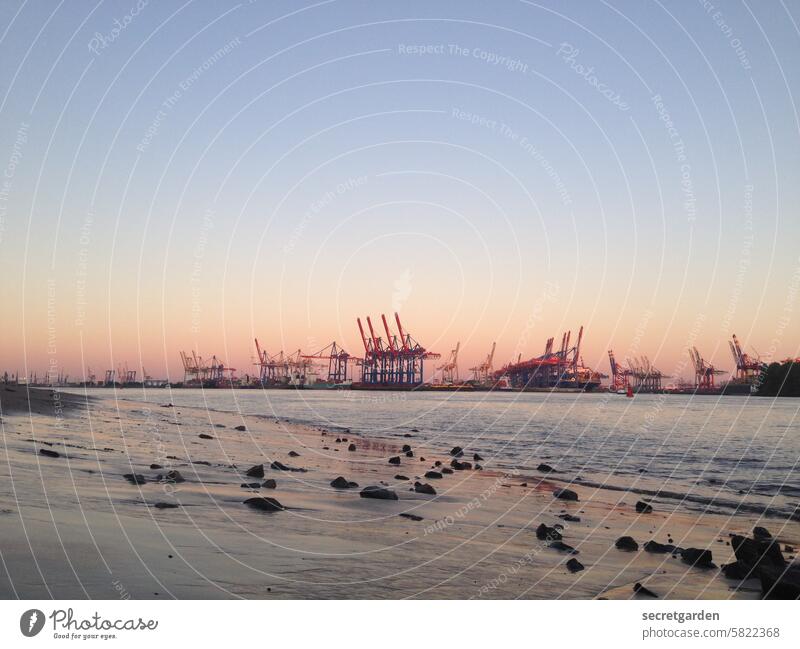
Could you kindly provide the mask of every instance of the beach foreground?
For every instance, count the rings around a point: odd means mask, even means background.
[[[636,512],[636,494],[567,484],[571,477],[561,473],[498,471],[483,451],[465,440],[460,458],[415,444],[415,431],[399,432],[395,443],[342,430],[313,428],[266,417],[171,406],[167,390],[161,406],[109,398],[91,399],[46,395],[54,404],[50,412],[39,393],[33,413],[19,407],[20,393],[0,387],[3,406],[0,529],[0,598],[628,598],[648,596],[633,589],[638,582],[661,598],[759,598],[763,592],[758,579],[730,580],[717,567],[735,561],[730,534],[750,535],[756,525],[768,528],[790,561],[800,540],[800,523],[746,515],[698,514],[660,505],[651,512]],[[650,541],[712,551],[714,567],[688,565],[677,553],[647,553],[642,544]],[[368,485],[394,491],[398,500],[360,497]],[[578,494],[578,502],[554,498],[553,491],[567,486]],[[625,535],[638,542],[638,550],[619,550],[614,543]],[[330,483],[339,476],[358,487],[335,488]],[[584,568],[572,573],[566,562],[575,558]],[[246,499],[274,498],[280,505],[263,501],[247,506]],[[557,540],[577,550],[559,549]]]

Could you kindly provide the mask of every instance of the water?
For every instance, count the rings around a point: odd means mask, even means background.
[[[518,469],[523,473],[533,473],[541,461],[558,469],[557,478],[610,489],[608,493],[631,490],[689,510],[755,514],[800,520],[800,484],[797,465],[800,460],[800,401],[791,399],[666,395],[638,395],[632,400],[616,394],[469,393],[249,390],[160,390],[88,390],[97,396],[148,401],[155,405],[171,402],[180,407],[197,407],[287,420],[335,430],[346,429],[373,438],[388,438],[404,444],[404,435],[412,431],[413,440],[442,453],[459,444],[469,455],[479,452],[487,468]]]

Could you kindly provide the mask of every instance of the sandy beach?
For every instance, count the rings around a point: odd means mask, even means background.
[[[800,524],[791,521],[709,513],[701,516],[658,504],[649,514],[636,512],[637,494],[572,485],[564,473],[498,471],[484,451],[465,440],[460,458],[416,445],[414,430],[397,435],[395,444],[342,430],[307,427],[266,416],[246,416],[170,405],[168,390],[161,406],[114,399],[113,390],[100,400],[36,392],[29,412],[25,387],[1,387],[2,433],[0,532],[0,597],[11,598],[634,598],[637,582],[662,598],[761,598],[759,579],[730,580],[718,568],[735,560],[730,534],[750,535],[755,525],[767,527],[790,561],[800,540]],[[691,566],[676,553],[645,552],[643,544],[648,541],[712,551],[713,567]],[[389,489],[398,500],[361,497],[368,485]],[[250,498],[276,498],[278,511],[266,511],[244,503]],[[552,491],[566,487],[578,493],[578,502],[555,498]],[[614,546],[623,535],[633,537],[639,548],[628,552]],[[339,476],[358,485],[337,490],[330,483]],[[416,491],[414,482],[432,486],[435,494]],[[584,568],[573,573],[566,564],[576,559]],[[578,552],[550,547],[555,539]],[[549,532],[544,538],[536,531],[543,523]]]

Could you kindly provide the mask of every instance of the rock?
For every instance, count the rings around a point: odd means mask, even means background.
[[[156,502],[153,506],[158,509],[167,509],[178,508],[179,506],[178,504],[174,503],[160,502]]]
[[[396,456],[389,458],[388,463],[392,465],[400,465],[401,461],[400,457]]]
[[[413,457],[414,457],[414,455],[413,451],[407,451],[405,454],[405,456],[410,458]]]
[[[683,562],[698,568],[707,568],[714,567],[712,561],[712,552],[706,549],[690,548],[686,548],[681,551],[681,558]]]
[[[615,547],[620,550],[627,551],[638,551],[638,544],[632,537],[628,536],[624,536],[617,539],[615,543]]]
[[[559,518],[568,522],[581,522],[581,518],[577,516],[575,516],[567,513],[565,514],[561,514],[557,516]],[[528,485],[524,485],[522,486],[526,486]]]
[[[474,453],[473,456],[473,460],[476,462],[483,461],[484,459],[478,453]]]
[[[162,465],[154,463],[152,464],[151,464],[149,468],[152,470],[162,469],[163,468]]]
[[[746,566],[739,561],[735,561],[728,564],[723,564],[720,569],[724,576],[729,579],[742,580],[758,576]]]
[[[758,571],[758,576],[761,583],[763,598],[770,599],[795,600],[800,599],[800,566],[792,565],[787,568],[782,568],[769,565],[762,565]]]
[[[410,479],[406,476],[399,474],[398,474],[394,476],[394,479],[400,481],[406,481]]]
[[[392,490],[376,486],[366,486],[360,493],[360,497],[367,498],[389,500],[398,500],[397,494]]]
[[[235,427],[235,430],[240,431],[246,431],[247,429],[245,425],[239,425]]]
[[[564,488],[553,490],[553,496],[560,499],[571,501],[577,501],[579,500],[577,492]]]
[[[214,439],[213,436],[206,434],[202,433],[197,436],[201,439],[205,439],[208,440]]]
[[[554,541],[555,540],[562,540],[562,534],[554,527],[548,527],[546,524],[542,523],[536,528],[536,533],[537,539],[542,540]]]
[[[39,452],[40,455],[52,458],[57,458],[61,456],[58,452],[47,449],[40,449]]]
[[[262,487],[269,489],[276,489],[277,485],[276,480],[272,479],[268,479],[263,482]]]
[[[122,476],[132,484],[137,485],[145,484],[146,480],[141,474],[132,474],[128,473],[130,474],[125,474]]]
[[[167,473],[165,477],[165,481],[175,483],[180,483],[185,482],[185,479],[178,470],[172,470]]]
[[[264,473],[264,469],[263,464],[259,464],[254,466],[247,470],[246,476],[250,477],[263,478],[265,474]]]
[[[575,558],[570,558],[566,563],[567,568],[571,573],[575,573],[584,570],[584,566]]]
[[[261,487],[261,483],[257,482],[253,482],[251,483],[243,483],[239,486],[242,488],[255,489],[257,489]]]
[[[765,528],[760,526],[756,526],[753,530],[753,538],[760,540],[767,540],[772,539],[771,533]]]
[[[455,470],[467,470],[472,468],[472,464],[468,462],[462,462],[457,459],[453,459],[449,465]]]
[[[298,457],[301,455],[292,449],[288,454],[291,457]]]
[[[641,584],[641,583],[636,582],[633,587],[633,590],[636,594],[648,597],[654,598],[658,598],[658,595]]]
[[[550,473],[555,471],[554,468],[549,465],[545,463],[540,463],[537,467],[537,471],[546,473]]]
[[[652,513],[653,509],[652,505],[643,501],[637,501],[635,507],[635,508],[638,513]]]
[[[453,469],[452,469],[448,467],[442,467],[441,469],[441,473],[444,474],[452,474],[454,473]]]
[[[463,450],[460,446],[456,446],[450,451],[450,455],[454,457],[462,457],[463,455]]]
[[[414,482],[414,492],[419,493],[430,495],[436,495],[436,491],[431,485],[418,482]]]
[[[253,508],[263,511],[268,511],[272,512],[277,511],[282,511],[286,509],[280,502],[273,498],[269,497],[254,497],[244,501],[245,504]]]
[[[306,472],[306,469],[302,468],[298,468],[287,466],[276,460],[270,464],[271,469],[276,470],[282,471],[299,472]]]
[[[330,483],[331,487],[338,489],[346,489],[350,488],[350,482],[343,477],[339,476]]]
[[[404,512],[397,515],[414,521],[420,521],[424,519],[422,518],[424,517],[413,514]]]
[[[643,547],[645,551],[650,553],[665,554],[674,552],[676,548],[673,544],[662,544],[652,540],[649,541],[645,542]]]
[[[751,571],[764,565],[782,568],[787,564],[776,541],[772,540],[767,540],[751,539],[737,535],[734,535],[731,539],[731,544],[737,560],[744,567]]]
[[[566,544],[559,540],[551,542],[548,545],[549,548],[568,553],[573,554],[579,554],[579,551],[572,547]]]
[[[435,471],[432,470],[425,473],[425,477],[429,479],[442,479],[442,473]]]
[[[416,433],[420,432],[419,431],[418,429],[414,428],[413,429],[412,427],[411,432]]]
[[[477,471],[482,471],[483,469],[482,465],[478,464],[475,464],[474,469]]]
[[[348,447],[348,451],[352,452],[357,450],[357,448],[355,444],[354,443],[350,443]]]
[[[403,453],[406,453],[412,450],[409,444],[404,444],[401,450],[402,450]]]

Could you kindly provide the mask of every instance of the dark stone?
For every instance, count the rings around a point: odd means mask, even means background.
[[[477,471],[482,471],[483,469],[482,465],[478,464],[475,464],[474,469]]]
[[[448,467],[442,467],[441,472],[443,474],[452,474],[454,473],[453,469],[452,469]]]
[[[795,600],[800,599],[800,567],[794,565],[784,568],[768,565],[762,565],[758,571],[758,576],[761,583],[763,598],[770,599]]]
[[[645,551],[650,553],[665,554],[674,552],[676,548],[673,544],[662,544],[652,540],[649,541],[645,542],[643,547]]]
[[[40,449],[39,452],[40,455],[53,458],[57,458],[61,456],[58,452],[47,449]]]
[[[739,561],[735,561],[728,564],[723,564],[720,569],[723,574],[726,578],[737,580],[742,580],[757,576],[752,570]]]
[[[442,462],[438,460],[437,459],[434,463],[434,464],[436,467],[440,467],[442,464]]]
[[[268,511],[272,512],[277,511],[282,511],[286,509],[280,502],[273,498],[269,497],[254,497],[244,501],[245,504],[253,508],[263,511]]]
[[[449,465],[455,470],[463,470],[472,469],[472,464],[468,462],[462,462],[457,459],[453,459]]]
[[[570,514],[561,514],[557,516],[557,517],[568,522],[581,522],[581,518]],[[524,486],[528,486],[526,485],[521,485]]]
[[[154,507],[158,509],[169,509],[178,508],[179,506],[178,504],[174,503],[160,502],[154,503]]]
[[[409,519],[413,521],[420,521],[424,519],[422,518],[424,517],[413,514],[404,512],[399,514],[400,517],[403,517]]]
[[[399,474],[398,474],[394,476],[394,477],[395,480],[404,481],[406,481],[410,479],[406,476]]]
[[[485,460],[478,454],[478,453],[474,453],[473,458],[474,461],[477,462]]]
[[[712,558],[712,552],[706,549],[690,548],[686,548],[681,551],[681,558],[684,563],[700,568],[708,568],[713,567]]]
[[[579,554],[579,551],[572,547],[566,544],[559,540],[548,543],[549,548],[564,552],[571,554]]]
[[[415,428],[413,428],[412,427],[411,432],[415,433],[419,432],[419,430]]]
[[[389,458],[388,463],[392,465],[400,465],[401,461],[400,457],[396,456]]]
[[[636,582],[633,587],[633,590],[636,594],[648,597],[655,598],[660,597],[652,591],[647,588],[640,583]]]
[[[239,425],[235,427],[235,430],[240,431],[245,431],[247,430],[245,425]]]
[[[546,473],[555,472],[554,468],[549,465],[545,463],[540,463],[537,467],[537,471]]]
[[[306,472],[306,469],[302,468],[297,468],[284,465],[280,462],[276,460],[271,463],[270,467],[274,470],[296,472]]]
[[[429,479],[442,479],[442,474],[436,471],[432,471],[432,470],[425,473],[425,477]]]
[[[137,485],[145,484],[146,480],[141,474],[125,474],[122,476],[132,484]]]
[[[575,573],[584,570],[584,566],[575,558],[570,558],[566,563],[567,568],[571,573]]]
[[[560,499],[571,501],[577,501],[579,500],[577,492],[564,488],[553,490],[553,496]]]
[[[291,457],[299,457],[300,455],[300,454],[293,450],[291,451],[289,451],[288,455]]]
[[[199,438],[204,439],[211,440],[209,439],[214,439],[213,436],[206,434],[202,433],[198,435]]]
[[[269,489],[276,489],[277,485],[276,480],[272,479],[268,479],[263,482],[262,487]]]
[[[414,492],[419,493],[430,495],[436,495],[436,491],[431,485],[418,482],[414,482]]]
[[[405,456],[410,458],[413,457],[414,457],[414,455],[413,451],[407,451],[405,454]]]
[[[617,539],[615,543],[615,548],[625,551],[638,551],[638,544],[632,537],[628,536],[624,536]]]
[[[778,543],[772,539],[768,540],[751,539],[737,535],[734,535],[731,539],[731,544],[737,559],[743,566],[751,570],[764,565],[772,566],[781,568],[785,566],[786,562],[782,554]]]
[[[239,486],[242,488],[257,489],[261,487],[261,483],[257,482],[252,482],[254,483],[243,483]]]
[[[412,450],[410,446],[411,445],[406,444],[404,445],[403,445],[402,449],[401,449],[403,453],[406,453]]]
[[[546,540],[551,541],[556,540],[560,540],[563,538],[561,533],[554,527],[548,527],[546,524],[542,523],[536,528],[536,533],[537,539],[542,540]]]
[[[653,509],[652,505],[643,501],[637,501],[635,508],[638,513],[652,513]]]
[[[165,479],[166,482],[179,483],[185,482],[185,479],[178,470],[172,470],[166,473]]]
[[[339,489],[346,489],[351,488],[352,483],[340,475],[329,484],[334,488]]]
[[[357,450],[357,448],[355,444],[354,443],[350,443],[347,450],[352,452]]]
[[[247,470],[246,476],[250,477],[263,478],[264,476],[264,469],[263,464],[259,464],[254,466]]]
[[[766,540],[772,539],[771,533],[765,528],[760,526],[756,526],[753,530],[753,539]]]
[[[152,464],[151,464],[149,468],[152,470],[162,469],[163,468],[162,465],[154,463]]]
[[[463,455],[463,450],[460,446],[456,446],[450,451],[450,455],[454,457],[462,457]]]
[[[389,500],[398,500],[398,496],[394,491],[384,488],[376,486],[366,486],[360,493],[360,497],[367,498]]]

